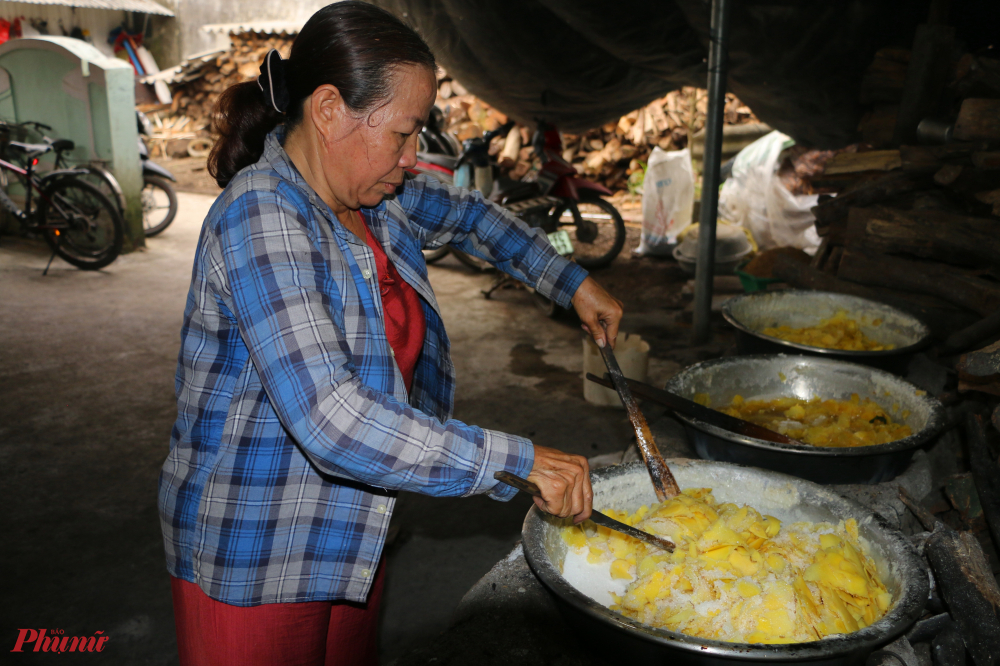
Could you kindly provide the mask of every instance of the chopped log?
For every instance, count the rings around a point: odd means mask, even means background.
[[[976,193],[974,196],[975,199],[981,202],[992,206],[992,215],[1000,218],[1000,188],[997,189],[989,191]]]
[[[968,412],[964,425],[966,443],[969,451],[969,464],[981,506],[995,547],[1000,553],[1000,466],[989,451],[986,439],[986,433],[982,417]],[[995,364],[1000,364],[1000,344],[992,346],[992,356]],[[983,354],[987,350],[981,350],[978,354]]]
[[[959,392],[974,391],[988,393],[994,395],[1000,395],[1000,350],[1000,341],[983,349],[963,355],[960,359],[957,366],[959,382],[958,387]]]
[[[1000,99],[986,99],[968,98],[963,101],[954,128],[953,138],[961,141],[972,140],[995,140],[1000,139]]]
[[[956,532],[940,525],[931,535],[925,546],[925,553],[935,574],[936,580],[949,611],[961,629],[966,647],[976,666],[994,666],[1000,658],[1000,591],[981,547],[975,536],[969,532]]]
[[[980,267],[1000,266],[1000,222],[986,218],[978,218],[931,210],[905,211],[876,206],[868,209],[852,208],[849,214],[846,244],[851,247],[875,250],[880,252],[909,254],[953,264]]]
[[[645,121],[646,115],[641,109],[637,115],[636,121],[632,126],[630,132],[630,138],[633,144],[637,146],[645,145]]]
[[[951,58],[954,47],[955,29],[949,26],[924,24],[917,26],[893,138],[894,146],[915,141],[917,127],[920,121],[935,112],[951,74]]]
[[[971,154],[971,161],[974,166],[981,169],[1000,169],[1000,151],[978,151]]]
[[[962,172],[963,167],[959,165],[945,165],[935,173],[933,180],[940,185],[947,186],[954,182]]]
[[[944,343],[942,351],[947,354],[966,350],[977,344],[996,336],[1000,334],[1000,311],[997,311],[975,323],[950,335]]]
[[[956,165],[945,165],[934,176],[934,181],[959,194],[972,194],[990,191],[1000,188],[1000,170],[977,169],[973,167]]]
[[[856,248],[850,248],[844,251],[837,274],[842,279],[870,286],[885,287],[933,295],[985,316],[1000,308],[1000,285],[969,275],[962,271],[942,264],[901,258],[871,252]]]
[[[1000,373],[1000,340],[981,349],[964,355],[961,364],[964,371],[977,376],[987,376]]]
[[[967,54],[960,59],[956,69],[956,82],[951,86],[958,99],[983,97],[994,98],[1000,96],[1000,60],[982,57],[978,58],[971,54]]]
[[[501,168],[511,168],[517,164],[521,147],[521,134],[518,128],[514,127],[507,134],[504,145],[499,158],[498,163]]]
[[[924,178],[907,173],[891,173],[870,181],[851,191],[828,200],[812,208],[812,212],[816,218],[816,224],[818,231],[822,226],[827,226],[839,219],[846,218],[850,207],[855,206],[867,206],[899,194],[920,189],[926,182]]]
[[[867,171],[887,171],[898,168],[902,165],[899,150],[879,150],[865,152],[851,153],[843,152],[836,155],[827,164],[823,176],[851,173],[859,173]]]
[[[971,155],[985,149],[986,144],[982,142],[955,142],[938,146],[919,146],[905,145],[900,147],[900,153],[903,171],[936,171],[946,164],[955,164],[966,165],[972,163]]]

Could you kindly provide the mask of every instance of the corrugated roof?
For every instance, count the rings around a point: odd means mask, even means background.
[[[236,34],[247,32],[259,34],[279,34],[296,35],[305,23],[288,21],[271,21],[261,20],[259,21],[248,21],[233,23],[207,24],[202,26],[202,30],[209,33]]]
[[[54,5],[120,11],[127,11],[161,15],[173,17],[175,13],[151,0],[16,0],[23,3],[41,5]],[[5,3],[0,0],[0,8]]]

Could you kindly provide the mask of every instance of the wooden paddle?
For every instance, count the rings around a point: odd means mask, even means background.
[[[728,415],[697,403],[662,389],[635,380],[625,379],[625,383],[636,395],[662,405],[676,412],[733,433],[777,443],[805,446],[809,445],[751,422]],[[617,388],[611,380],[587,373],[587,379],[607,388]]]
[[[625,407],[636,434],[638,448],[650,474],[656,496],[661,503],[680,494],[680,489],[669,468],[660,454],[648,425],[631,392],[609,342],[603,346],[598,348],[609,371],[611,382],[602,385],[614,388]],[[588,378],[593,377],[588,372]]]

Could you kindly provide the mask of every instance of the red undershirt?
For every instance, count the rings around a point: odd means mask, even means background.
[[[411,388],[416,364],[422,349],[426,330],[426,322],[419,295],[413,287],[403,280],[379,243],[372,234],[366,223],[366,243],[374,253],[378,280],[383,307],[385,328],[387,337],[408,392]]]

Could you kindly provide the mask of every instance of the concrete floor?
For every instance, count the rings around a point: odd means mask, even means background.
[[[0,632],[11,643],[20,627],[60,629],[73,636],[103,631],[111,639],[102,655],[72,655],[73,663],[176,664],[171,604],[156,508],[156,479],[165,455],[175,411],[173,382],[182,313],[199,226],[214,197],[181,192],[179,219],[143,252],[122,257],[102,272],[82,272],[57,260],[47,277],[41,274],[49,255],[42,244],[5,237],[0,242],[0,463],[7,475],[0,487],[3,586]],[[479,293],[493,278],[471,272],[449,257],[430,270],[453,344],[458,376],[457,419],[531,437],[535,442],[590,456],[622,450],[631,433],[623,412],[591,407],[582,400],[581,332],[573,321],[543,318],[524,291],[503,291],[490,301]],[[506,505],[486,499],[446,500],[404,494],[394,517],[382,627],[382,662],[387,663],[442,631],[459,599],[516,542],[529,500],[521,496]],[[649,305],[651,297],[665,293],[675,275],[622,256],[622,269],[607,276],[624,289],[616,294],[630,305],[631,327],[655,338],[651,377],[658,382],[698,357],[718,354],[718,349],[689,350],[663,311]],[[632,271],[654,276],[637,292]],[[23,654],[16,663],[31,663],[35,655]]]

